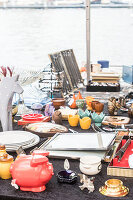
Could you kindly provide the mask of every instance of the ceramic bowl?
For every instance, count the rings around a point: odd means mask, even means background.
[[[92,109],[95,110],[95,104],[100,102],[98,101],[92,101],[91,104]]]
[[[79,99],[77,100],[76,101],[76,106],[79,108],[83,108],[84,106],[84,99]]]
[[[57,174],[57,178],[58,182],[63,183],[75,183],[77,180],[77,174],[74,172],[70,170],[63,170],[65,171],[61,171]]]
[[[66,101],[65,100],[64,98],[54,98],[53,100],[52,98],[53,106],[56,108],[54,109],[59,109],[61,107],[59,106],[64,106]]]
[[[91,102],[95,100],[93,97],[89,96],[85,98],[86,100],[86,105],[87,103],[88,110],[92,110],[91,103]]]
[[[99,190],[100,193],[106,196],[115,197],[119,197],[126,196],[128,194],[129,190],[127,187],[123,186],[123,182],[121,180],[117,179],[110,179],[105,182],[105,186],[100,187]]]
[[[98,114],[102,112],[104,107],[104,104],[99,102],[98,102],[96,103],[95,104],[95,112],[99,113]]]
[[[99,115],[97,113],[93,112],[91,115],[92,119],[95,123],[97,126],[101,126],[101,124],[105,116],[105,113],[104,115],[102,111]]]
[[[68,121],[71,127],[72,126],[74,127],[78,125],[79,121],[79,115],[68,115]]]
[[[91,119],[89,117],[85,117],[81,119],[80,120],[80,127],[83,129],[89,129],[91,124]]]
[[[91,114],[91,112],[86,109],[85,112],[81,109],[78,110],[78,115],[79,115],[81,119],[85,117],[89,117]]]
[[[79,166],[80,170],[83,174],[90,175],[94,175],[98,174],[101,170],[102,166],[101,163],[101,158],[97,156],[84,156],[80,158],[80,164]]]

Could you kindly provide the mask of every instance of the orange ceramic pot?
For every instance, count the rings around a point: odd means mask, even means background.
[[[92,110],[91,102],[95,100],[93,97],[89,96],[87,97],[86,98],[87,109],[89,110]]]
[[[76,98],[74,93],[73,95],[73,99],[72,97],[73,102],[69,107],[73,109],[76,108],[77,108],[76,103]],[[70,101],[71,101],[71,100],[70,99]]]
[[[91,119],[89,117],[85,117],[81,119],[80,120],[80,127],[83,129],[89,129],[91,124]]]
[[[83,99],[82,95],[81,94],[79,90],[78,96],[77,94],[76,100]]]
[[[68,115],[68,121],[71,127],[72,125],[74,127],[78,125],[79,119],[79,115]]]
[[[95,112],[98,114],[102,112],[104,107],[104,104],[99,102],[95,104]]]

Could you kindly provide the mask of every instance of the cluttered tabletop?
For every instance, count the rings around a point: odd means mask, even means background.
[[[36,111],[34,114],[26,114],[20,117],[15,116],[13,119],[13,131],[5,132],[1,132],[0,136],[0,165],[0,199],[31,199],[64,200],[71,199],[75,200],[88,199],[132,199],[133,193],[132,187],[133,183],[133,155],[132,151],[133,121],[133,106],[132,98],[121,97],[117,99],[114,97],[109,98],[105,103],[99,101],[90,96],[83,98],[80,92],[71,97],[67,103],[64,98],[54,99],[44,107],[43,114]],[[2,123],[0,131],[4,125]]]

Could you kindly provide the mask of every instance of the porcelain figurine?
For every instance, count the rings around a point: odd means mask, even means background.
[[[79,120],[79,115],[68,115],[68,121],[71,127],[72,125],[72,127],[75,126],[73,127],[78,126]]]
[[[133,118],[133,105],[132,103],[128,110],[128,116],[131,118]]]
[[[125,107],[126,103],[126,100],[124,96],[118,98],[120,99],[118,100],[121,106],[124,107]]]
[[[12,129],[12,101],[14,93],[16,93],[21,94],[23,91],[22,87],[19,85],[18,81],[19,75],[12,77],[5,77],[1,80],[0,85],[0,117],[3,131],[11,131]]]
[[[52,120],[57,124],[62,124],[62,115],[60,111],[58,110],[57,110],[53,113],[52,118]]]
[[[117,115],[118,111],[118,108],[119,110],[121,106],[119,102],[117,102],[115,97],[111,97],[108,101],[108,111],[111,116],[113,115]]]
[[[17,190],[19,185],[20,186],[20,190],[25,191],[40,192],[45,190],[46,189],[45,184],[52,178],[53,172],[53,167],[51,163],[50,164],[47,157],[49,154],[48,152],[37,150],[36,150],[31,154],[33,155],[19,155],[19,156],[15,161],[15,162],[11,164],[10,171],[13,179],[11,183]]]
[[[91,119],[89,117],[85,117],[81,119],[80,120],[80,127],[83,129],[89,129],[91,124]]]
[[[46,115],[44,116],[48,116],[52,117],[53,112],[54,114],[55,109],[52,102],[51,102],[47,104],[46,103],[44,114]]]
[[[83,117],[89,117],[91,114],[91,112],[86,109],[85,112],[81,109],[78,110],[78,114],[82,120]]]
[[[78,174],[80,177],[80,183],[82,183],[84,184],[78,187],[82,190],[84,190],[86,187],[88,189],[89,193],[94,192],[95,188],[94,187],[94,180],[95,178],[94,177],[88,178],[86,175],[82,174]]]
[[[10,155],[6,153],[2,154],[4,155],[0,155],[0,178],[4,179],[8,179],[11,178],[10,167],[13,162],[13,156]]]
[[[104,115],[102,111],[99,115],[97,113],[93,112],[91,115],[92,119],[95,123],[95,125],[100,127],[103,120],[105,116],[105,113]]]

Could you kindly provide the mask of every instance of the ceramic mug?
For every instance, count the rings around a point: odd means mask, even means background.
[[[79,166],[80,170],[83,174],[90,175],[94,175],[98,174],[101,170],[102,166],[101,162],[101,158],[97,156],[84,156],[80,158],[80,164]]]

